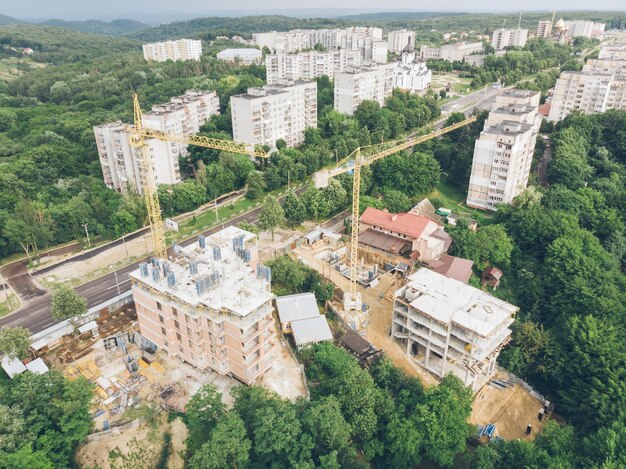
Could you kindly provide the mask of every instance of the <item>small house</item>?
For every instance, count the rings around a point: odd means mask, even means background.
[[[503,275],[503,272],[499,269],[495,267],[489,267],[483,271],[482,276],[482,283],[483,287],[490,286],[495,290],[498,286]]]
[[[319,317],[320,315],[316,300],[313,293],[309,292],[305,293],[282,296],[275,299],[276,307],[282,331],[285,334],[292,333],[292,323],[296,321],[309,319]]]

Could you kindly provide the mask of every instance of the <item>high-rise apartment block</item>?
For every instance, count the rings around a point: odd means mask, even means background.
[[[334,86],[334,109],[345,114],[352,115],[356,110],[360,103],[367,100],[373,100],[378,102],[382,107],[385,103],[385,100],[391,96],[393,89],[395,64],[380,65],[360,68],[346,71],[335,75]]]
[[[400,30],[396,31],[390,31],[388,34],[387,46],[389,51],[395,53],[401,53],[408,44],[410,44],[414,47],[415,45],[416,35],[414,31],[404,30]]]
[[[270,290],[271,270],[258,262],[257,236],[232,226],[206,238],[199,237],[198,242],[186,247],[176,247],[173,260],[153,259],[151,263],[141,263],[138,269],[130,274],[133,294],[141,334],[169,354],[202,369],[211,369],[221,374],[230,375],[247,384],[251,384],[268,370],[273,362],[277,343],[272,301],[274,296]]]
[[[537,33],[537,37],[543,38],[547,38],[551,37],[552,33],[552,21],[550,20],[540,20],[538,23]]]
[[[598,23],[591,21],[578,20],[574,21],[565,21],[566,32],[566,36],[571,37],[584,37],[601,39],[603,37],[606,25],[603,23]]]
[[[232,63],[238,63],[244,65],[249,65],[260,64],[262,61],[262,53],[259,49],[251,48],[234,48],[230,49],[225,49],[219,52],[216,57],[219,60]]]
[[[230,97],[234,141],[255,145],[267,145],[272,148],[276,148],[276,141],[282,139],[291,147],[304,143],[304,133],[307,128],[317,128],[317,82],[295,82],[284,85],[268,85],[262,88],[249,88],[247,93]]]
[[[484,48],[482,42],[469,43],[461,42],[452,44],[446,44],[438,47],[423,45],[420,48],[420,56],[423,60],[432,59],[441,59],[452,62],[457,61],[465,61],[469,56],[482,53]]]
[[[303,52],[288,54],[280,52],[266,56],[266,73],[268,85],[274,85],[284,81],[310,81],[318,77],[327,76],[332,80],[335,74],[356,67],[360,67],[364,62],[362,55],[359,51],[342,49],[332,51],[322,52],[314,50]]]
[[[518,90],[509,90],[497,97],[478,140],[476,140],[466,205],[486,210],[496,210],[497,204],[510,204],[527,186],[536,140],[541,123],[541,116],[538,112],[540,93],[532,91]]]
[[[598,59],[588,59],[581,72],[566,71],[562,73],[556,84],[548,118],[551,122],[561,120],[574,111],[579,111],[587,114],[604,112],[610,109],[626,109],[626,46],[612,44],[601,48]]]
[[[143,172],[141,165],[141,153],[130,145],[128,126],[119,122],[115,122],[93,127],[105,184],[110,188],[122,192],[141,192]],[[153,106],[151,110],[143,114],[144,127],[176,135],[185,136],[197,133],[200,127],[214,114],[219,114],[219,99],[215,91],[205,92],[188,91],[184,95],[172,98],[169,103]],[[152,158],[154,175],[157,184],[176,184],[181,182],[179,158],[187,155],[187,145],[179,142],[167,142],[156,139],[148,139],[146,142]]]
[[[522,47],[526,44],[528,37],[528,30],[519,28],[511,29],[500,28],[495,30],[492,37],[491,46],[496,50],[502,50],[508,47],[515,46]]]
[[[418,363],[440,378],[452,373],[475,391],[484,385],[495,374],[498,355],[511,336],[510,326],[514,321],[518,308],[464,283],[424,268],[422,268],[408,278],[407,284],[395,292],[391,335],[405,348],[407,354],[417,357]]]
[[[369,27],[352,27],[344,29],[294,30],[283,32],[276,32],[258,33],[253,35],[253,43],[261,49],[265,47],[278,54],[283,53],[288,54],[310,50],[321,46],[330,51],[342,50],[360,54],[362,62],[387,63],[387,42],[382,40],[382,29]]]
[[[177,61],[194,60],[199,61],[202,55],[202,44],[200,40],[182,39],[177,40],[145,44],[143,46],[144,59],[150,61],[164,62],[168,60]]]

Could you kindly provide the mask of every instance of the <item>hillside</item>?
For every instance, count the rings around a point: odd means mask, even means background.
[[[23,22],[12,17],[0,14],[0,26],[18,24],[22,24]]]
[[[31,47],[35,52],[32,57],[34,61],[53,64],[70,63],[106,55],[140,50],[140,44],[130,39],[88,34],[57,27],[33,25],[11,25],[0,27],[0,45],[9,45],[15,47]]]
[[[45,26],[54,26],[61,27],[80,32],[87,33],[114,36],[119,36],[150,28],[147,24],[138,21],[127,19],[122,19],[114,20],[109,22],[97,20],[75,21],[67,21],[59,19],[51,19],[38,24]]]

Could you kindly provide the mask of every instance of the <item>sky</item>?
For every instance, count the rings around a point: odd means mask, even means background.
[[[626,0],[598,0],[592,3],[587,0],[516,0],[504,2],[500,0],[475,0],[471,3],[464,0],[439,0],[435,3],[420,0],[232,0],[225,2],[214,0],[106,0],[102,1],[90,0],[0,0],[0,13],[22,19],[45,19],[49,18],[72,19],[103,19],[126,18],[141,20],[147,18],[169,16],[173,18],[189,18],[201,16],[215,16],[245,14],[259,14],[265,9],[274,14],[277,10],[286,9],[293,14],[296,9],[349,9],[355,11],[335,12],[339,14],[351,14],[363,12],[416,10],[421,11],[446,11],[545,11],[554,9],[561,10],[626,10]],[[324,11],[324,16],[331,16],[332,12]]]

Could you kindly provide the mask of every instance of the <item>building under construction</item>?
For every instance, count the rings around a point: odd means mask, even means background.
[[[268,370],[272,363],[277,342],[273,314],[270,269],[258,263],[257,236],[251,233],[232,226],[206,238],[199,236],[197,243],[184,247],[174,246],[175,257],[169,260],[153,259],[151,263],[143,263],[131,275],[132,289],[141,333],[160,348],[201,369],[212,369],[222,374],[228,374],[247,384],[251,384]]]

